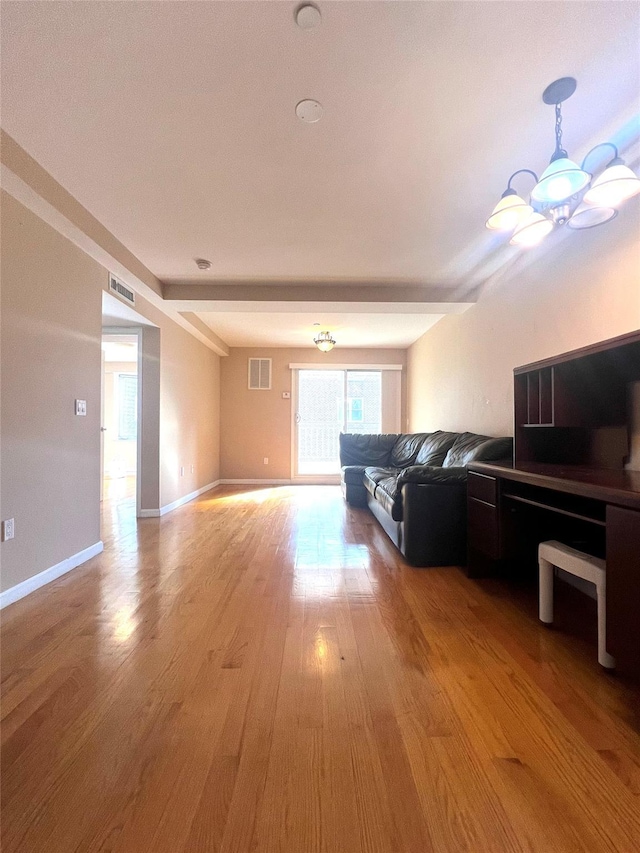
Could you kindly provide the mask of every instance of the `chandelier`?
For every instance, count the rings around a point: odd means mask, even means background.
[[[323,352],[328,352],[335,346],[336,342],[329,331],[321,331],[313,339],[316,346]]]
[[[600,143],[589,151],[580,165],[569,159],[567,152],[562,146],[562,123],[561,104],[573,94],[577,86],[575,78],[565,77],[552,82],[543,93],[544,104],[555,105],[555,149],[549,165],[539,178],[536,173],[528,169],[521,169],[512,174],[499,202],[486,222],[486,227],[491,230],[511,232],[510,244],[525,247],[535,246],[557,226],[566,225],[573,229],[586,229],[611,221],[618,213],[617,206],[640,191],[640,178],[620,159],[617,147],[611,142]],[[602,147],[610,147],[615,155],[596,178],[586,169],[591,154]],[[518,195],[511,185],[514,178],[524,172],[536,180],[528,201]]]

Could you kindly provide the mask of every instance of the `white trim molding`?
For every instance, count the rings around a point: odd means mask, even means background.
[[[104,550],[103,541],[98,541],[91,546],[69,557],[55,565],[0,593],[0,609],[5,607],[17,601],[43,586],[53,581],[99,554]]]
[[[162,517],[173,510],[195,499],[204,493],[209,491],[226,481],[217,480],[199,489],[185,495],[169,504],[159,508],[149,509],[141,509],[138,516],[140,518]]]
[[[382,370],[401,371],[404,369],[402,364],[351,364],[320,362],[314,362],[312,363],[289,363],[289,369],[294,370],[301,370],[305,369],[318,370],[350,370],[377,371]]]
[[[292,479],[221,479],[219,484],[228,485],[292,485]]]
[[[283,485],[340,485],[340,475],[317,476],[309,475],[309,476],[286,479],[222,479],[219,484],[226,485],[256,485],[260,486]]]

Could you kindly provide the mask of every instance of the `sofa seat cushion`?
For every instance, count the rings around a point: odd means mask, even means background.
[[[397,477],[399,469],[384,468],[371,466],[365,468],[363,484],[368,491],[375,497],[378,484],[390,476]]]
[[[470,433],[461,433],[457,438],[444,459],[443,467],[463,467],[475,461],[489,460],[493,461],[511,456],[513,442],[512,438],[496,438]]]
[[[363,480],[366,466],[362,465],[351,465],[342,467],[342,481],[347,484],[354,485],[363,485]]]
[[[414,434],[404,434],[399,436],[393,446],[390,457],[390,467],[397,468],[403,468],[415,464],[417,456],[425,441],[431,437],[432,433],[416,433]]]
[[[376,466],[383,467],[389,464],[391,451],[399,436],[395,434],[365,434],[341,433],[339,437],[341,466]]]
[[[416,455],[415,465],[442,466],[447,453],[454,444],[459,435],[458,433],[448,432],[439,430],[426,437]]]
[[[364,482],[367,490],[395,521],[402,521],[403,516],[402,495],[402,486],[398,484],[400,469],[372,468],[366,468]]]

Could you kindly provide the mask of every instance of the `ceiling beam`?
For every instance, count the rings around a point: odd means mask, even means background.
[[[274,310],[274,303],[304,305],[303,309],[313,303],[324,305],[350,305],[359,307],[363,304],[393,305],[402,307],[406,305],[423,306],[424,313],[456,313],[455,305],[467,307],[477,301],[479,294],[479,287],[463,294],[451,288],[398,283],[370,285],[360,283],[324,284],[306,283],[300,284],[275,284],[235,283],[203,284],[164,284],[164,297],[167,302],[175,302],[184,307],[190,303],[196,306],[190,310],[225,310],[220,303],[240,304],[244,306],[234,310],[245,310],[248,304],[272,303],[270,310]],[[201,307],[210,302],[208,309]]]

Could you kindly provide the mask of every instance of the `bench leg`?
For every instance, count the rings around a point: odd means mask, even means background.
[[[598,643],[598,661],[600,665],[608,669],[615,669],[615,660],[606,650],[606,587],[604,582],[596,584],[597,598]]]
[[[553,565],[543,558],[539,558],[539,618],[543,623],[550,624],[553,622],[553,592],[554,570]]]

